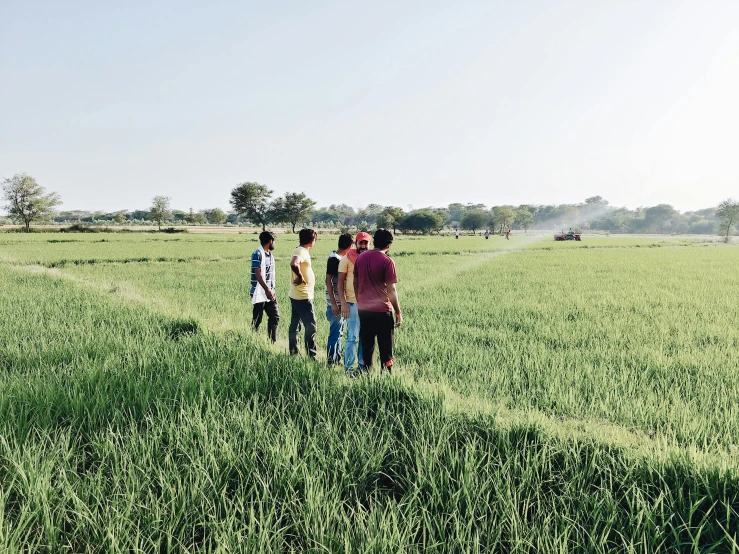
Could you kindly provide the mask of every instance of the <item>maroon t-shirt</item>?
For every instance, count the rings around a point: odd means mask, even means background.
[[[354,273],[358,280],[357,300],[359,310],[378,312],[392,312],[393,309],[389,299],[387,286],[398,282],[394,261],[384,252],[377,250],[367,250],[358,257],[354,266]]]

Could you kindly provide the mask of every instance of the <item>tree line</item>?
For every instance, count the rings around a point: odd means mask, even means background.
[[[255,225],[263,228],[288,225],[294,233],[297,226],[307,225],[319,228],[354,229],[388,228],[408,234],[434,234],[446,229],[457,229],[474,233],[484,230],[501,233],[508,229],[524,231],[572,228],[578,232],[711,234],[718,233],[727,239],[734,233],[739,222],[739,202],[729,198],[715,207],[681,213],[669,204],[633,209],[613,206],[601,196],[593,196],[578,204],[542,205],[531,204],[487,206],[483,204],[453,203],[445,207],[429,207],[417,209],[371,204],[359,209],[341,203],[319,208],[304,192],[288,192],[276,198],[273,191],[266,186],[255,182],[245,182],[234,186],[230,195],[232,210],[228,213],[219,208],[185,211],[172,209],[170,197],[156,195],[149,209],[117,212],[58,211],[61,200],[57,193],[48,193],[29,175],[19,174],[3,182],[3,196],[10,220],[23,225],[29,231],[31,223],[40,222],[134,225],[139,224],[176,225]]]

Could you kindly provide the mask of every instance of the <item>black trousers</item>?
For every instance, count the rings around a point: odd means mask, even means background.
[[[289,330],[289,352],[292,354],[298,354],[298,335],[301,329],[301,323],[305,328],[305,335],[304,340],[306,349],[309,356],[315,359],[317,355],[316,341],[315,343],[317,326],[313,305],[313,301],[308,299],[298,300],[290,298],[292,310],[291,319]]]
[[[272,301],[261,302],[253,304],[253,317],[252,324],[254,331],[259,331],[258,330],[263,318],[263,314],[266,312],[268,317],[267,326],[268,336],[272,342],[276,342],[278,325],[280,317],[277,300]]]
[[[389,368],[393,362],[393,349],[395,324],[392,312],[375,312],[359,310],[360,328],[360,340],[362,348],[364,365],[368,368],[372,365],[376,339],[378,345],[381,364],[383,368]]]

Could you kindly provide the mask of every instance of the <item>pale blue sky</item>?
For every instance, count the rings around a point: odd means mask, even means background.
[[[682,210],[708,207],[729,196],[739,197],[739,1],[605,1],[329,2],[61,1],[0,0],[0,178],[27,171],[49,190],[61,192],[65,209],[134,209],[147,207],[155,194],[169,195],[175,208],[228,207],[229,191],[237,182],[258,181],[280,193],[303,190],[323,205],[342,201],[356,206],[374,203],[419,207],[460,201],[500,204],[577,202],[596,194],[628,207],[668,202]]]

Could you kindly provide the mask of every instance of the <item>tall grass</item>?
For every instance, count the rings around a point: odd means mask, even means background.
[[[442,387],[475,402],[520,411],[538,411],[552,418],[602,422],[623,427],[627,433],[706,451],[728,453],[731,446],[739,444],[739,382],[736,378],[739,341],[739,289],[739,249],[723,247],[538,251],[501,250],[477,255],[396,257],[405,322],[397,334],[398,371],[410,380]],[[62,274],[117,291],[122,297],[136,297],[167,316],[196,319],[210,329],[247,331],[250,323],[247,262],[229,260],[216,263],[112,264],[65,267]],[[278,259],[278,297],[282,299],[283,321],[290,315],[287,300],[287,258]],[[316,299],[319,337],[326,338],[325,303],[318,284]],[[320,283],[323,257],[315,254],[314,267]],[[287,339],[287,324],[282,324],[279,337]]]
[[[289,358],[268,348],[261,338],[240,329],[212,329],[209,318],[176,311],[176,300],[197,294],[171,292],[168,305],[147,304],[148,293],[172,288],[168,282],[141,291],[136,280],[137,300],[106,287],[113,276],[86,273],[109,266],[80,267],[57,274],[32,273],[0,264],[0,433],[0,552],[276,552],[281,551],[422,552],[737,552],[739,531],[739,471],[736,464],[696,466],[687,454],[653,459],[601,442],[597,436],[563,440],[534,425],[501,425],[492,416],[449,413],[441,396],[420,395],[400,377],[375,376],[354,382],[302,357]],[[399,359],[412,366],[412,326],[399,335]],[[409,286],[406,312],[421,309]],[[469,260],[467,285],[474,286],[475,265]],[[416,312],[414,325],[431,324]],[[449,340],[437,333],[442,354]],[[167,264],[138,264],[142,268],[167,268]],[[467,376],[481,390],[477,376]]]

